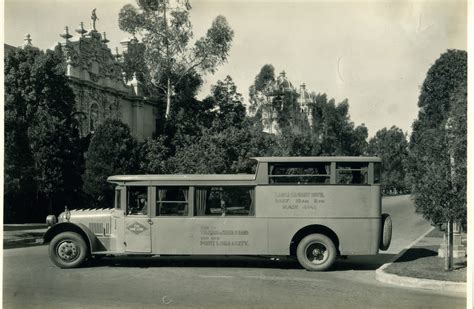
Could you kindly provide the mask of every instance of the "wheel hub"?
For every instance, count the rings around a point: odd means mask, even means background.
[[[324,263],[327,259],[329,255],[329,253],[325,245],[320,243],[313,243],[308,246],[306,252],[307,257],[309,261],[315,264],[320,264]]]
[[[68,240],[60,243],[57,248],[57,253],[59,257],[63,260],[68,262],[72,261],[78,257],[79,253],[79,249],[77,245],[73,242]]]

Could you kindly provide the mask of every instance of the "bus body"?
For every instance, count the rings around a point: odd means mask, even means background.
[[[45,235],[45,242],[50,242],[50,257],[56,265],[66,268],[79,266],[83,257],[99,255],[250,255],[295,256],[307,270],[324,270],[330,267],[337,255],[375,255],[381,249],[388,249],[391,236],[391,223],[389,215],[381,215],[380,159],[375,157],[258,157],[256,173],[251,175],[125,175],[108,177],[108,181],[116,185],[114,209],[69,210],[61,214],[57,225],[53,217],[48,218],[52,225]]]

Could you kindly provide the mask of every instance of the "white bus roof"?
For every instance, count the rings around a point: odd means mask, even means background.
[[[279,163],[290,162],[331,162],[335,161],[336,162],[381,162],[381,159],[378,157],[351,156],[314,156],[310,157],[253,157],[250,159],[254,159],[260,162]]]
[[[159,181],[168,182],[192,181],[203,182],[212,182],[216,181],[223,182],[249,182],[255,180],[255,174],[146,174],[144,175],[116,175],[108,177],[107,181],[116,183],[121,182],[161,182]]]

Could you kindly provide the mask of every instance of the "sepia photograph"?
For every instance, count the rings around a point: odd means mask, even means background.
[[[346,0],[2,0],[3,12],[2,186],[3,229],[2,308],[472,308],[472,271],[468,256],[467,182],[468,168],[468,0]]]

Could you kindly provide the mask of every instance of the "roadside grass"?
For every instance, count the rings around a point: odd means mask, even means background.
[[[437,228],[436,228],[434,229],[427,235],[425,236],[428,237],[436,237],[443,238],[444,234],[445,233]]]
[[[419,246],[408,249],[401,257],[385,269],[385,272],[395,274],[400,276],[447,281],[460,282],[466,282],[466,273],[467,261],[466,257],[453,259],[454,269],[453,271],[445,271],[444,268],[445,259],[438,257],[437,251],[440,246],[433,245]],[[440,238],[440,244],[442,239]]]

